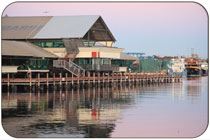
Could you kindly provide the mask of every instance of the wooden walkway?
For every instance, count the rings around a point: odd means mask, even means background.
[[[149,84],[154,83],[163,83],[178,82],[182,81],[182,76],[178,75],[168,75],[165,73],[124,73],[114,72],[110,74],[108,73],[101,73],[103,74],[97,73],[92,73],[92,77],[90,73],[89,73],[84,77],[76,77],[72,74],[65,73],[65,77],[64,75],[63,77],[61,72],[58,77],[56,77],[54,72],[52,77],[49,77],[49,73],[46,73],[45,77],[40,77],[40,73],[38,73],[36,78],[32,78],[31,73],[29,77],[30,78],[10,78],[10,74],[7,75],[7,78],[2,78],[2,85],[7,85],[8,87],[11,85],[22,85],[35,86],[39,87],[42,85],[46,85],[48,88],[50,84],[54,86],[58,85],[62,86],[63,85],[69,86],[70,85],[75,85],[79,86],[99,84],[110,83],[124,83],[122,82],[131,83]]]

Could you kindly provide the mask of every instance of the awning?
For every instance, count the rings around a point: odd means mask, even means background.
[[[31,43],[22,41],[12,41],[2,40],[2,55],[5,56],[21,56],[23,57],[27,56],[32,57],[40,57],[53,58],[57,58],[59,57],[50,52],[45,50],[42,48]]]

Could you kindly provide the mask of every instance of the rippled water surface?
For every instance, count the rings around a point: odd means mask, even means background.
[[[182,83],[157,84],[145,86],[132,86],[110,87],[74,90],[60,91],[49,91],[34,93],[2,93],[2,124],[6,132],[13,137],[194,137],[199,135],[205,131],[208,121],[208,77],[201,77],[199,78],[189,79],[185,78]]]

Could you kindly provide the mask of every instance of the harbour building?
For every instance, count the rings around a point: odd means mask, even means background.
[[[137,58],[127,55],[124,58],[123,48],[114,47],[116,40],[112,33],[104,21],[101,16],[93,15],[88,16],[48,16],[26,17],[2,17],[2,74],[13,73],[13,76],[20,77],[29,72],[35,73],[39,72],[40,73],[62,71],[67,71],[72,73],[76,76],[84,74],[86,71],[111,72],[127,71],[127,67],[133,63]],[[115,61],[121,61],[122,65]]]

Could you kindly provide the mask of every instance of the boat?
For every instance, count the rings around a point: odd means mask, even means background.
[[[187,72],[187,77],[197,77],[201,76],[202,72],[201,66],[200,61],[201,63],[200,56],[199,58],[198,54],[192,52],[194,52],[194,48],[192,48],[192,50],[191,57],[186,59],[186,63],[185,68]]]
[[[204,61],[205,62],[201,62],[201,75],[203,76],[207,76],[208,74],[208,63]]]
[[[194,59],[189,59],[186,61],[187,63],[185,66],[186,71],[187,69],[187,77],[194,77],[201,76],[201,67],[198,60]]]
[[[168,74],[171,75],[177,74],[180,75],[185,76],[186,75],[185,64],[185,59],[183,58],[174,58],[172,59],[171,59],[169,64],[168,65]]]

